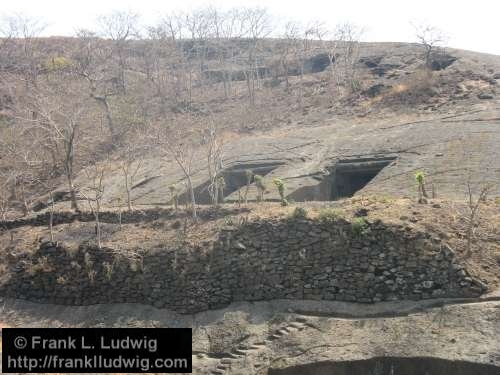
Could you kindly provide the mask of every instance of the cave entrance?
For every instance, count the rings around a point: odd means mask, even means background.
[[[253,175],[265,176],[283,164],[283,163],[272,162],[270,163],[263,163],[243,164],[239,164],[228,168],[223,171],[222,175],[224,179],[225,185],[223,193],[224,193],[224,198],[244,187],[247,185],[247,171],[251,171]],[[250,183],[254,182],[253,176]]]
[[[283,164],[282,162],[263,162],[261,163],[240,163],[224,169],[220,174],[224,179],[225,186],[222,192],[222,195],[224,199],[247,185],[247,170],[251,171],[253,175],[258,175],[265,176]],[[199,204],[210,204],[212,203],[209,191],[210,181],[208,180],[194,189],[195,191],[196,202]],[[189,199],[188,193],[183,193],[178,200],[182,203]],[[253,176],[250,182],[252,184],[254,181]]]
[[[382,158],[360,158],[356,159],[340,160],[332,169],[329,177],[331,189],[330,190],[330,200],[335,200],[346,197],[351,197],[358,191],[364,187],[387,166],[391,164],[397,157],[384,157]]]

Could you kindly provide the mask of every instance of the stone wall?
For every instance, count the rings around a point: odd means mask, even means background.
[[[191,313],[225,306],[231,302],[278,299],[321,299],[368,303],[387,300],[406,299],[424,299],[440,297],[475,297],[485,291],[484,285],[472,278],[456,260],[453,252],[437,239],[401,226],[389,226],[379,221],[356,227],[347,221],[323,222],[305,219],[271,220],[248,223],[240,227],[223,228],[214,242],[206,242],[198,247],[166,245],[164,249],[147,252],[141,260],[135,261],[116,255],[112,249],[96,249],[82,245],[73,255],[61,247],[44,242],[36,254],[16,257],[9,260],[10,275],[0,287],[1,295],[41,302],[77,305],[120,302],[134,302],[169,308],[182,313]]]

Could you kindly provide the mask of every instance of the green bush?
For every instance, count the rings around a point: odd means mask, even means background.
[[[418,195],[418,199],[420,203],[424,203],[424,199],[422,198],[427,198],[428,196],[425,185],[425,175],[423,171],[418,171],[415,175],[415,179],[417,183]]]
[[[285,184],[283,180],[279,178],[275,178],[274,180],[273,178],[273,182],[277,188],[280,196],[281,205],[283,206],[287,206],[288,204],[288,202],[286,198],[285,197]]]
[[[368,233],[369,229],[369,227],[367,221],[363,218],[355,218],[351,224],[352,229],[353,233],[356,237],[359,237],[364,235]]]
[[[425,179],[425,175],[423,171],[418,171],[415,175],[415,179],[418,184],[424,184]]]
[[[307,218],[308,214],[306,209],[301,207],[296,207],[293,212],[292,211],[291,217],[295,219],[303,219]]]

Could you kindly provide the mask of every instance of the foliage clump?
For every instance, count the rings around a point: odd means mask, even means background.
[[[288,202],[286,198],[285,197],[285,184],[283,180],[279,178],[275,178],[274,180],[273,178],[273,182],[277,188],[280,196],[281,205],[283,206],[287,206],[288,204]]]
[[[60,71],[68,69],[73,66],[73,61],[65,57],[61,56],[56,56],[58,57],[53,57],[49,59],[49,60],[45,62],[45,67],[48,71],[53,72]]]
[[[415,175],[415,179],[417,183],[418,195],[418,202],[421,203],[425,203],[423,198],[428,198],[428,195],[425,186],[425,175],[423,171],[418,171]]]
[[[293,219],[306,219],[308,215],[308,213],[306,209],[302,207],[295,207],[295,208],[292,213],[291,216]]]
[[[369,228],[368,223],[364,218],[355,218],[351,224],[352,231],[355,237],[360,237],[365,235],[369,232]]]
[[[319,220],[323,223],[328,224],[332,224],[336,222],[340,217],[341,216],[339,211],[332,208],[326,208],[321,210],[318,216]]]

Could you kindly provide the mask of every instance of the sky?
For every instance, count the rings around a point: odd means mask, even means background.
[[[364,29],[362,41],[381,41],[416,42],[414,24],[421,24],[431,25],[442,30],[447,37],[446,46],[500,55],[500,0],[411,0],[343,0],[216,0],[212,1],[190,0],[62,0],[0,0],[3,3],[0,8],[2,14],[20,13],[43,19],[49,25],[45,30],[45,35],[73,35],[76,28],[92,28],[98,15],[105,14],[115,10],[131,10],[141,14],[141,23],[151,25],[155,23],[161,15],[174,10],[189,10],[208,5],[214,5],[223,9],[241,6],[256,6],[265,7],[279,21],[291,20],[306,23],[312,20],[322,21],[333,29],[336,24],[347,22],[354,23]]]

